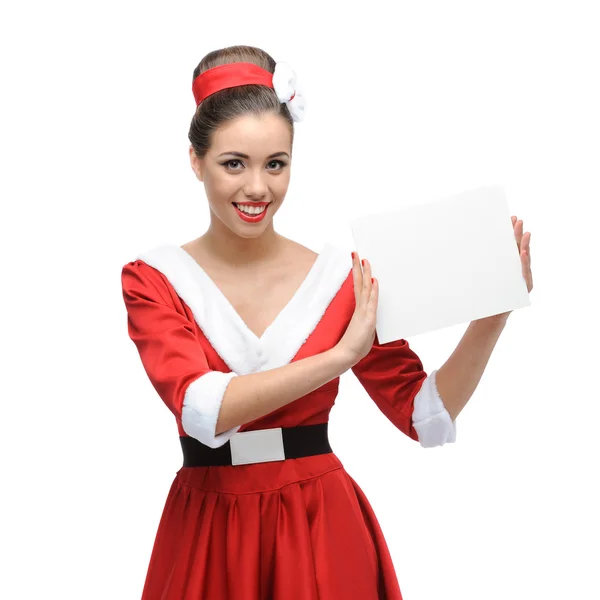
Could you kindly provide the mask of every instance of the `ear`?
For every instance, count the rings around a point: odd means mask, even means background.
[[[196,154],[192,145],[190,145],[189,150],[190,163],[193,170],[196,176],[199,181],[203,181],[204,160],[199,158]]]

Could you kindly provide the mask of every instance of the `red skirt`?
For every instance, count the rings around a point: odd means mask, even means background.
[[[246,465],[207,467],[182,467],[177,473],[170,489],[156,536],[141,600],[332,600],[349,599],[372,600],[403,600],[387,544],[373,510],[364,494],[334,453],[294,459]]]

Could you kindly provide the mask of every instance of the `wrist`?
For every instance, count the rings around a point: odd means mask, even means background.
[[[508,318],[511,313],[510,312],[497,315],[492,315],[492,316],[472,321],[471,324],[478,328],[502,328],[507,324]]]
[[[338,344],[329,350],[328,352],[332,360],[342,372],[347,370],[356,364],[358,360],[356,356]]]

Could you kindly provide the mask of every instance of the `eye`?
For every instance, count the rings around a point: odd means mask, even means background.
[[[230,166],[232,162],[233,163],[237,163],[241,164],[241,161],[234,159],[221,163],[219,163],[233,170],[240,170]]]
[[[283,169],[287,164],[286,162],[279,160],[273,160],[268,164],[276,164],[280,166],[280,169]]]

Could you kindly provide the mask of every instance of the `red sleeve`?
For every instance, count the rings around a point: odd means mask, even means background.
[[[122,270],[122,291],[127,313],[128,333],[137,348],[144,368],[154,388],[171,411],[182,423],[184,430],[191,436],[212,447],[223,445],[240,427],[234,428],[215,436],[215,430],[223,395],[228,382],[237,374],[214,371],[209,366],[203,349],[186,315],[179,313],[170,299],[170,291],[161,273],[140,260],[127,263]]]
[[[409,346],[408,342],[403,339],[380,345],[376,334],[374,343],[368,354],[351,368],[368,394],[382,412],[397,428],[415,441],[420,440],[414,426],[412,420],[415,398],[420,390],[427,376],[421,361],[417,355]]]

